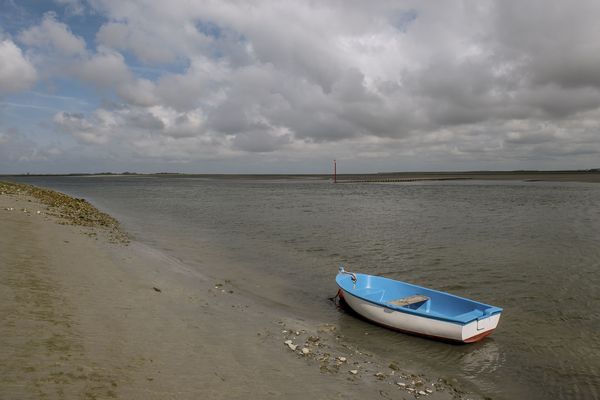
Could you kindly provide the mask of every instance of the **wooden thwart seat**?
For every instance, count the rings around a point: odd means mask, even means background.
[[[412,295],[414,296],[410,296],[390,301],[387,303],[397,306],[405,306],[422,302],[424,302],[430,299],[429,297],[422,295]]]

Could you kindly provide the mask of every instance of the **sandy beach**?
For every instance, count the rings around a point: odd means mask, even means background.
[[[234,282],[201,275],[202,267],[193,269],[140,243],[116,240],[113,226],[80,224],[34,197],[4,185],[0,200],[0,398],[14,399],[111,398],[136,399],[161,399],[312,398],[327,399],[350,398],[377,398],[408,399],[418,397],[440,399],[481,397],[465,392],[443,378],[422,376],[397,360],[375,357],[349,344],[336,326],[326,321],[310,321],[279,311],[273,312],[268,300],[239,291]],[[205,260],[214,264],[220,260]]]

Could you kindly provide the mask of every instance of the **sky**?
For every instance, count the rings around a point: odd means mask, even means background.
[[[600,168],[600,3],[596,0],[414,1],[190,0],[0,0],[0,173],[149,172],[228,173],[329,173],[336,158],[339,172],[444,171],[542,169],[547,170]]]

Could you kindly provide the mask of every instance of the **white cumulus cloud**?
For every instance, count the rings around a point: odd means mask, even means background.
[[[57,21],[54,13],[46,13],[43,18],[42,22],[38,25],[32,27],[20,33],[19,40],[27,46],[41,48],[51,48],[64,55],[73,55],[84,54],[86,49],[85,41],[80,37],[74,35],[66,24]]]
[[[24,56],[20,48],[10,39],[5,39],[0,41],[0,95],[8,93],[16,92],[27,89],[33,85],[37,78],[37,73],[35,68]]]

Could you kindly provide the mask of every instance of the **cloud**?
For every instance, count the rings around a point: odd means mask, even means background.
[[[81,16],[85,14],[86,8],[82,0],[54,0],[54,2],[65,7],[65,11],[67,15],[72,16]]]
[[[67,132],[80,142],[86,144],[106,144],[108,141],[108,136],[103,128],[107,125],[99,118],[95,121],[92,122],[87,120],[83,114],[70,113],[64,112],[60,112],[54,115],[54,123]]]
[[[37,78],[37,73],[35,68],[24,56],[20,48],[10,39],[0,40],[0,95],[24,90],[30,88],[35,82]]]
[[[39,145],[31,138],[27,136],[19,129],[14,127],[4,129],[0,129],[0,166],[9,169],[19,163],[42,162],[54,159],[62,155],[63,151],[55,146],[47,145]]]
[[[228,2],[126,2],[94,0],[79,15],[87,21],[94,15],[96,30],[86,34],[96,42],[87,44],[53,14],[46,14],[39,25],[26,29],[18,37],[27,57],[48,80],[59,77],[94,85],[100,97],[87,101],[100,107],[80,113],[59,113],[54,115],[54,126],[90,149],[100,148],[108,154],[177,158],[191,162],[216,157],[255,157],[303,160],[334,155],[396,165],[448,165],[459,163],[501,165],[541,160],[588,160],[583,154],[597,154],[599,150],[600,70],[600,28],[595,19],[600,10],[596,1],[581,1],[576,6],[558,1],[503,2],[469,1],[463,4],[416,2],[314,2],[261,0],[250,3]],[[84,4],[74,0],[56,0],[70,7]]]
[[[96,34],[96,40],[100,45],[118,50],[126,50],[131,51],[135,54],[137,58],[147,63],[167,63],[175,60],[175,55],[170,46],[166,46],[161,44],[164,40],[157,36],[153,29],[148,30],[144,27],[132,27],[132,23],[109,22],[103,25]],[[168,31],[163,33],[168,35]]]
[[[79,77],[84,80],[92,83],[101,88],[111,88],[119,84],[128,83],[131,79],[131,75],[122,55],[119,53],[110,49],[100,48],[97,53],[92,56],[81,63],[76,70]]]
[[[86,45],[83,39],[73,34],[70,29],[66,24],[57,21],[55,13],[47,12],[44,16],[40,24],[23,31],[19,35],[19,40],[26,45],[31,47],[42,48],[47,50],[50,48],[63,55],[71,56],[84,54],[86,50]]]
[[[158,104],[159,100],[155,92],[156,90],[155,84],[151,81],[146,79],[136,79],[138,80],[131,81],[119,86],[117,90],[120,97],[128,103],[133,105],[149,107]]]
[[[278,132],[277,130],[267,129],[259,130],[241,133],[235,136],[232,141],[234,148],[248,152],[259,153],[266,153],[278,150],[292,142],[291,135],[287,132]]]

